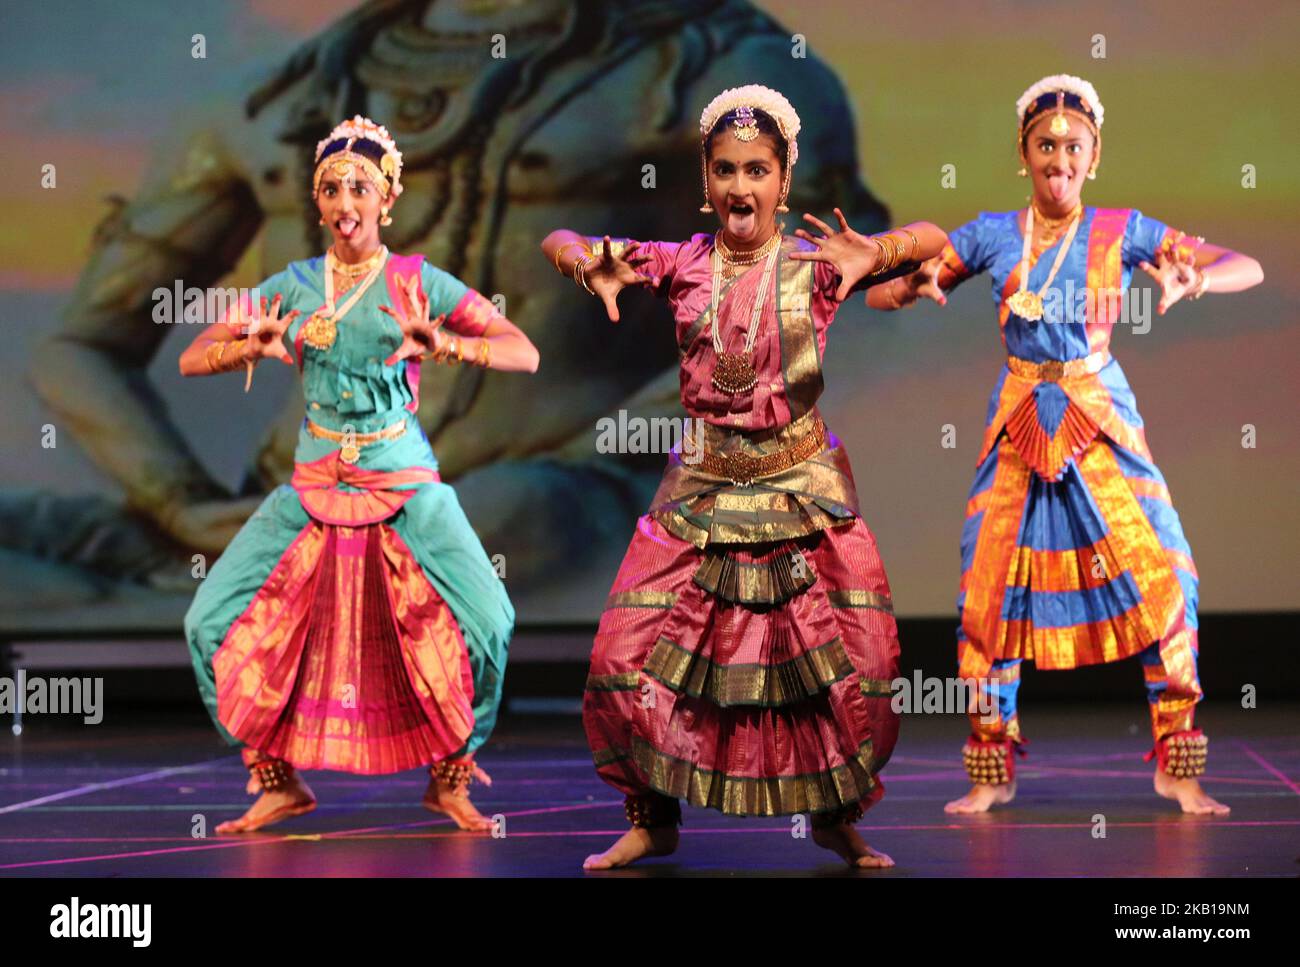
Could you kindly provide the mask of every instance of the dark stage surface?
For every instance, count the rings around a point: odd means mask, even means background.
[[[0,876],[580,876],[583,857],[606,846],[626,828],[621,797],[595,777],[578,720],[572,716],[510,716],[478,759],[495,780],[493,787],[474,786],[475,801],[484,814],[506,816],[504,838],[460,833],[418,805],[427,780],[421,772],[369,779],[316,771],[305,775],[321,802],[316,813],[237,839],[192,837],[196,814],[205,817],[207,831],[246,809],[245,770],[202,719],[180,714],[152,725],[72,727],[33,722],[21,739],[0,735]],[[1297,705],[1245,711],[1232,704],[1202,704],[1197,723],[1211,735],[1208,791],[1234,808],[1228,818],[1186,817],[1151,791],[1151,767],[1139,760],[1148,740],[1145,702],[1024,708],[1032,755],[1021,761],[1017,802],[981,817],[947,817],[941,807],[966,789],[958,751],[965,731],[959,716],[907,715],[896,754],[884,774],[888,795],[858,826],[869,843],[895,857],[896,869],[852,874],[834,857],[792,834],[791,818],[735,819],[688,807],[678,854],[600,876],[701,875],[1026,876],[1296,876],[1300,871],[1300,741],[1295,734]],[[1093,837],[1098,815],[1105,816],[1106,838]]]

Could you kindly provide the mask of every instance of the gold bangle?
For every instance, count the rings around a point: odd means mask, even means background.
[[[491,367],[491,345],[490,340],[481,336],[475,361],[475,365],[481,366],[486,369]]]
[[[555,266],[558,272],[565,274],[560,265],[560,262],[564,252],[567,248],[576,246],[583,249],[589,255],[591,251],[585,242],[571,241],[561,245],[555,254],[554,260]]]
[[[587,254],[575,262],[573,275],[575,282],[583,288],[590,294],[595,295],[594,291],[591,287],[586,278],[586,269],[589,263],[595,260],[595,255]]]
[[[456,360],[457,364],[463,363],[464,358],[463,351],[463,341],[458,336],[456,339]]]
[[[913,244],[912,251],[907,260],[910,261],[916,261],[916,256],[919,249],[919,238],[910,229],[904,228],[900,230],[904,232],[911,238]]]
[[[878,253],[879,257],[877,265],[870,274],[871,276],[882,274],[886,271],[885,264],[888,260],[888,253],[883,244],[877,236],[868,236],[868,239],[877,245]]]
[[[894,268],[897,262],[899,252],[894,239],[888,234],[870,236],[880,247],[882,255],[882,263],[870,274],[874,275],[885,274]]]
[[[215,341],[205,349],[205,359],[212,373],[229,372],[243,368],[246,362],[252,361],[243,359],[243,352],[247,342],[247,338],[233,340]],[[226,353],[232,349],[236,350],[230,358],[226,358]]]
[[[891,270],[895,268],[904,261],[904,244],[902,240],[893,234],[892,231],[886,235],[894,249],[894,258],[891,264]]]

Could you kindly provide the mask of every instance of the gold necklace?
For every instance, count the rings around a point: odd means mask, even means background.
[[[720,230],[715,233],[715,249],[722,261],[722,276],[725,281],[730,281],[740,274],[739,270],[757,263],[767,256],[780,242],[781,234],[776,232],[762,245],[751,251],[738,253],[726,246],[723,238],[723,234]]]
[[[359,263],[348,263],[341,261],[332,246],[330,251],[333,256],[333,270],[339,274],[354,279],[367,275],[382,258],[385,250],[382,244],[371,256]]]
[[[1082,204],[1080,200],[1068,214],[1058,219],[1050,218],[1037,208],[1036,202],[1030,204],[1041,227],[1050,232],[1054,232],[1074,220],[1082,212]]]

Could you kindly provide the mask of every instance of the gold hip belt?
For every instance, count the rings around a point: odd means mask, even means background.
[[[354,463],[360,458],[360,448],[381,441],[397,439],[405,433],[407,425],[404,419],[380,430],[365,433],[337,431],[322,426],[307,418],[307,431],[314,437],[328,440],[340,444],[340,459],[348,463]]]
[[[1098,373],[1110,359],[1109,351],[1104,350],[1092,353],[1084,358],[1065,361],[1054,360],[1038,363],[1012,356],[1007,357],[1007,368],[1015,375],[1024,378],[1046,381],[1057,381]]]
[[[699,460],[693,462],[690,458],[696,454],[688,434],[683,436],[682,447],[683,463],[711,475],[728,479],[737,486],[747,486],[756,479],[789,469],[821,451],[827,444],[827,431],[823,421],[818,417],[807,432],[786,449],[759,456],[735,450],[724,454],[705,449]]]

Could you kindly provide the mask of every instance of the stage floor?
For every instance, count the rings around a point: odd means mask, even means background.
[[[596,778],[576,716],[508,716],[480,758],[495,784],[474,787],[474,800],[484,814],[505,816],[504,836],[462,834],[418,805],[427,779],[419,772],[372,778],[316,772],[306,774],[321,803],[315,813],[245,837],[193,837],[201,815],[208,831],[247,808],[242,764],[201,720],[184,716],[151,724],[61,728],[40,721],[19,739],[0,733],[0,876],[580,876],[583,857],[605,847],[626,828],[621,797]],[[895,869],[854,874],[808,839],[795,837],[790,817],[738,819],[687,807],[678,854],[600,876],[760,875],[975,876],[1296,876],[1300,871],[1300,742],[1295,729],[1300,706],[1245,711],[1231,704],[1203,704],[1197,721],[1211,736],[1208,791],[1234,809],[1228,818],[1186,817],[1152,792],[1150,767],[1139,759],[1146,746],[1146,706],[1140,703],[1024,709],[1031,755],[1020,763],[1018,799],[982,817],[948,817],[941,807],[966,789],[959,756],[964,726],[957,716],[907,715],[895,757],[883,774],[888,793],[858,826],[869,843],[895,857]],[[1105,821],[1105,838],[1093,835],[1101,816]]]

